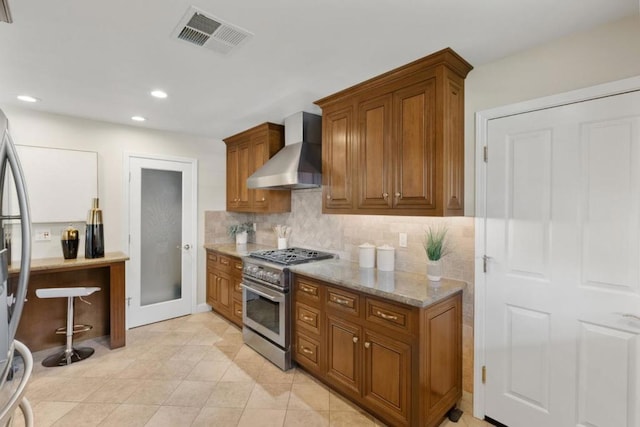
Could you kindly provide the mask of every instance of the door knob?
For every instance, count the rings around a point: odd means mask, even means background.
[[[186,244],[182,247],[186,250],[189,250],[191,246],[188,244]]]

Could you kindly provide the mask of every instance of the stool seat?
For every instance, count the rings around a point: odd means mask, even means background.
[[[94,353],[94,349],[89,347],[73,347],[73,334],[91,329],[93,326],[85,325],[75,325],[74,320],[74,302],[76,297],[80,297],[80,299],[90,305],[89,301],[84,301],[81,297],[86,297],[97,291],[101,291],[99,287],[62,287],[60,288],[46,288],[36,289],[36,295],[40,298],[67,298],[67,322],[66,327],[57,329],[55,333],[64,333],[66,336],[66,345],[63,351],[49,356],[42,361],[43,366],[48,367],[63,366],[86,359]]]
[[[98,287],[65,287],[61,288],[42,288],[36,290],[36,295],[40,298],[48,298],[71,297],[81,297],[88,296],[95,292],[101,289]]]

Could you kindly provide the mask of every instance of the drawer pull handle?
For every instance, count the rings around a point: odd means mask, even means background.
[[[315,319],[313,317],[305,315],[301,315],[302,320],[307,322],[311,322]]]
[[[301,351],[306,354],[313,354],[313,351],[305,347],[301,347]]]
[[[366,342],[365,340],[364,347],[368,349],[370,348],[370,342]]]
[[[300,285],[299,287],[301,291],[311,294],[315,295],[316,294],[315,289],[304,285]]]
[[[241,316],[242,314],[242,310],[238,309],[237,311],[236,309],[236,315]]]
[[[354,343],[357,343],[359,339],[357,336],[354,336],[352,339]]]
[[[342,305],[349,306],[350,304],[349,300],[340,298],[335,296],[332,296],[332,301],[333,301],[338,304]]]
[[[243,268],[242,264],[235,264],[235,268],[239,270],[242,270]]]
[[[376,315],[384,319],[389,320],[398,320],[398,316],[394,315],[390,315],[382,312],[380,311],[376,311]]]
[[[225,259],[221,259],[220,262],[220,263],[225,265],[229,265],[229,261]]]

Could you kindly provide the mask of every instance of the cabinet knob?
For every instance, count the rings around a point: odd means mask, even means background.
[[[260,200],[264,202],[265,201],[265,197],[261,197],[263,198]]]
[[[382,194],[383,198],[386,199],[387,199],[388,195],[389,194],[385,192],[385,193]]]
[[[400,198],[401,197],[401,193],[400,192],[396,192],[395,195],[396,198]]]
[[[370,342],[365,342],[364,345],[365,348],[369,349],[370,347]]]
[[[357,338],[359,337],[355,336],[352,338],[354,343],[357,343],[359,339]]]
[[[327,200],[330,200],[331,199],[331,195],[329,194],[327,194],[326,197]]]

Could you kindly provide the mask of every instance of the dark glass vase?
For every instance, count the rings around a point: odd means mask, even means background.
[[[104,257],[104,232],[102,220],[102,212],[99,208],[99,199],[94,198],[92,207],[89,211],[86,227],[85,246],[85,258],[99,258]]]
[[[76,259],[78,251],[79,243],[79,234],[78,230],[74,228],[70,225],[67,229],[63,231],[61,237],[61,241],[64,259]]]

